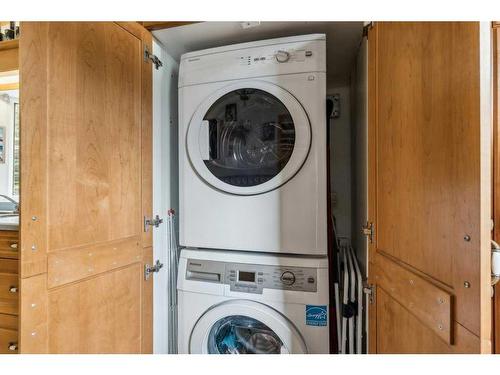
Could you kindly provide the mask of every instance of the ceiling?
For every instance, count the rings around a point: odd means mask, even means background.
[[[209,48],[264,39],[314,33],[325,33],[327,37],[327,72],[328,88],[348,84],[355,56],[362,37],[363,22],[256,22],[256,27],[242,28],[242,22],[201,22],[167,29],[153,31],[154,36],[165,46],[171,56],[178,61],[183,53]]]

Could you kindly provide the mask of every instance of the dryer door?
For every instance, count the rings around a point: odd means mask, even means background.
[[[198,321],[193,329],[190,339],[190,353],[201,354],[306,354],[307,350],[304,340],[293,324],[284,316],[270,307],[254,301],[244,300],[232,300],[220,304],[207,311]]]
[[[259,81],[245,81],[227,86],[211,95],[197,110],[190,122],[187,134],[187,148],[190,161],[199,176],[214,188],[229,193],[240,195],[252,195],[268,192],[284,184],[298,172],[307,157],[311,141],[311,130],[309,120],[302,106],[290,93],[279,87],[270,83]]]

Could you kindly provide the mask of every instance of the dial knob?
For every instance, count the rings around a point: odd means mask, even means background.
[[[290,59],[290,55],[289,52],[281,50],[279,50],[278,52],[277,50],[276,56],[275,54],[276,59],[279,63],[283,63],[288,61]]]
[[[284,271],[280,278],[280,279],[283,284],[288,285],[292,285],[294,284],[296,280],[295,276],[292,272],[288,271]]]

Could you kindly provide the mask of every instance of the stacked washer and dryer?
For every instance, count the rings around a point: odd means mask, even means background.
[[[179,78],[179,117],[180,245],[184,247],[180,256],[178,279],[178,353],[328,353],[329,349],[326,166],[326,41],[323,33],[253,42],[210,49],[184,54],[181,59]]]

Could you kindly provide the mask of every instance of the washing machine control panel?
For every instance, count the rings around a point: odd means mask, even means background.
[[[313,268],[301,267],[262,265],[240,263],[218,262],[205,260],[189,259],[186,274],[186,279],[196,281],[221,283],[230,286],[231,291],[250,293],[262,293],[263,289],[272,289],[298,291],[313,292],[317,292],[317,269]]]
[[[225,284],[230,285],[230,290],[235,291],[253,293],[262,293],[263,288],[273,289],[313,292],[317,291],[317,270],[312,268],[281,266],[256,265],[233,263],[227,263],[226,266]]]

